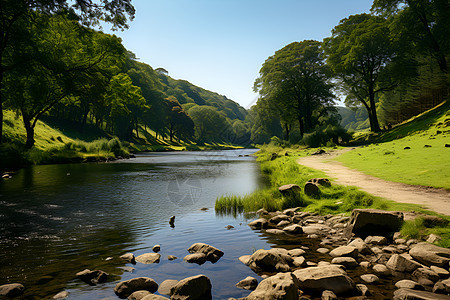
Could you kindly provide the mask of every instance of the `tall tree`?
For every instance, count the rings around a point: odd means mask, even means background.
[[[40,117],[65,98],[81,96],[87,88],[92,89],[95,83],[99,89],[118,70],[124,51],[119,38],[84,28],[74,21],[69,21],[60,15],[51,17],[40,14],[36,14],[34,21],[27,30],[31,36],[21,54],[27,58],[20,66],[11,70],[4,77],[7,105],[11,108],[21,113],[27,134],[26,147],[31,148],[34,144],[34,128]]]
[[[421,53],[431,53],[434,58],[437,62],[441,71],[448,74],[448,67],[446,55],[448,57],[450,46],[450,8],[448,0],[375,0],[372,7],[372,12],[385,16],[393,17],[392,27],[401,38],[406,41],[415,41],[409,44],[414,47]]]
[[[260,77],[255,81],[254,90],[259,92],[261,98],[268,100],[274,106],[278,108],[282,120],[285,124],[287,134],[289,132],[287,127],[293,116],[297,119],[301,137],[306,132],[314,129],[312,115],[319,107],[328,107],[332,105],[334,96],[331,91],[332,86],[328,81],[326,67],[323,52],[321,48],[321,43],[317,41],[307,40],[305,41],[292,43],[279,50],[265,61],[260,71]]]
[[[127,28],[127,24],[128,18],[133,19],[135,11],[133,6],[130,0],[22,0],[1,0],[0,7],[0,145],[2,141],[3,125],[4,79],[5,74],[16,67],[20,64],[11,58],[20,56],[13,53],[21,50],[21,45],[27,38],[26,28],[29,28],[30,19],[37,13],[50,14],[65,12],[70,12],[73,17],[81,21],[84,25],[93,26],[99,25],[101,20],[111,23],[113,28],[120,29]]]
[[[331,68],[340,84],[341,87],[347,95],[346,104],[353,104],[358,103],[364,105],[369,115],[371,130],[378,133],[380,129],[376,108],[376,94],[380,92],[390,90],[395,87],[395,83],[389,75],[389,65],[397,56],[394,45],[391,43],[389,26],[387,22],[384,18],[373,16],[366,14],[354,15],[342,20],[332,31],[332,36],[324,40],[325,49],[327,56],[327,62]]]

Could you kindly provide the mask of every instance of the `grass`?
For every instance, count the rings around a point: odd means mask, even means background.
[[[367,174],[391,181],[415,185],[429,186],[439,188],[450,189],[450,152],[450,148],[444,146],[450,143],[450,112],[448,102],[405,123],[378,138],[382,142],[369,145],[343,154],[336,159],[347,166],[361,171]],[[390,140],[395,136],[405,136],[395,140]]]
[[[261,171],[268,177],[270,184],[266,189],[258,190],[250,194],[241,196],[235,195],[224,195],[217,198],[215,204],[217,214],[230,214],[235,215],[239,213],[253,212],[261,208],[271,211],[275,211],[293,207],[302,207],[302,210],[322,214],[340,214],[349,215],[355,208],[370,208],[397,211],[412,211],[437,216],[450,222],[450,217],[437,214],[424,209],[418,205],[401,203],[380,198],[359,190],[358,188],[332,184],[330,187],[321,187],[321,197],[308,197],[303,190],[294,197],[290,196],[282,196],[278,189],[281,185],[294,183],[302,187],[310,178],[325,177],[322,172],[304,167],[298,164],[296,160],[300,157],[316,151],[318,149],[305,149],[300,147],[288,148],[283,148],[271,145],[261,147],[261,149],[257,154],[257,160],[260,164]],[[401,231],[403,237],[423,239],[431,233],[441,236],[442,240],[436,243],[444,247],[450,247],[450,230],[449,226],[428,224],[420,217],[414,220],[405,222]],[[271,161],[272,153],[277,153],[278,157]],[[288,151],[288,156],[283,155]]]

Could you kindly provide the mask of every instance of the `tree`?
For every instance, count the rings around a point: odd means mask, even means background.
[[[142,95],[141,89],[138,87],[133,85],[129,75],[125,73],[121,73],[112,77],[108,91],[106,95],[106,103],[110,106],[110,111],[109,115],[111,124],[115,133],[118,137],[127,139],[131,138],[133,129],[137,127],[139,117],[144,110],[149,108],[146,104],[145,99]]]
[[[175,135],[179,135],[179,139],[182,135],[186,138],[191,138],[194,133],[194,124],[192,120],[186,113],[176,98],[171,96],[166,98],[167,114],[167,121],[169,132],[170,141],[172,142]]]
[[[259,92],[260,99],[264,99],[270,103],[270,107],[277,110],[284,125],[286,133],[286,137],[289,138],[289,126],[294,118],[298,121],[301,137],[306,132],[314,128],[312,114],[321,107],[330,107],[333,103],[334,96],[331,91],[332,86],[328,81],[326,68],[321,43],[317,41],[308,40],[306,41],[292,43],[277,51],[274,56],[269,57],[264,63],[260,71],[260,77],[255,81],[254,90]]]
[[[377,93],[393,89],[396,85],[389,73],[389,65],[397,56],[394,45],[391,43],[389,26],[386,20],[380,17],[373,16],[366,14],[359,15],[354,15],[342,20],[332,31],[332,36],[324,40],[325,49],[327,56],[327,62],[331,68],[342,89],[347,93],[346,104],[353,104],[358,103],[363,105],[367,110],[370,122],[371,130],[378,133],[380,129],[376,108],[375,98]]]
[[[97,88],[101,89],[100,85],[117,71],[124,49],[117,37],[99,33],[82,27],[76,21],[69,21],[62,15],[50,17],[40,14],[36,14],[33,22],[27,30],[30,34],[28,41],[21,50],[21,56],[26,58],[21,61],[20,66],[9,71],[4,77],[7,105],[21,113],[27,134],[26,148],[31,148],[34,144],[34,128],[40,117],[65,98],[81,96],[88,86],[90,90],[93,84],[98,84]]]
[[[385,16],[393,17],[393,28],[402,40],[415,42],[407,44],[414,46],[419,53],[432,53],[432,55],[437,62],[441,71],[448,74],[448,68],[446,56],[449,54],[450,42],[450,9],[448,0],[375,0],[372,7],[372,12]]]
[[[195,138],[200,142],[213,141],[217,141],[222,139],[228,133],[229,127],[225,116],[219,112],[218,112],[216,108],[209,106],[194,106],[189,111],[189,115],[193,121],[195,126]]]
[[[133,6],[130,0],[76,0],[72,1],[66,0],[1,0],[0,9],[0,145],[2,141],[3,125],[4,79],[6,73],[16,68],[20,63],[11,58],[18,57],[22,57],[14,52],[21,51],[22,44],[27,38],[27,29],[36,12],[49,15],[59,13],[70,12],[71,16],[76,19],[81,21],[84,25],[91,26],[99,25],[101,20],[111,23],[114,29],[120,29],[127,28],[127,24],[128,18],[133,19],[135,11]]]

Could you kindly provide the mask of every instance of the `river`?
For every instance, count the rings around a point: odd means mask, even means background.
[[[260,280],[249,268],[238,261],[238,257],[261,248],[267,249],[279,242],[251,230],[242,214],[231,216],[216,214],[214,210],[215,197],[225,194],[246,194],[264,186],[265,181],[254,158],[249,156],[257,150],[238,150],[139,154],[136,158],[108,163],[97,163],[35,166],[20,170],[11,179],[0,181],[0,284],[19,282],[26,286],[25,299],[49,298],[63,290],[69,291],[71,299],[117,299],[112,289],[119,281],[144,276],[153,278],[158,284],[167,279],[181,279],[202,273],[211,279],[214,299],[246,296],[249,292],[235,287],[236,283],[247,276],[253,276]],[[209,243],[226,253],[215,265],[207,261],[204,265],[190,264],[183,261],[189,246],[197,242]],[[118,256],[131,251],[136,256],[149,252],[155,243],[161,245],[161,262],[156,264],[125,264]],[[75,274],[86,268],[103,270],[110,274],[107,284],[90,286],[75,278]],[[175,227],[171,228],[168,222],[171,215],[176,215]],[[168,254],[179,258],[173,261],[167,259]],[[135,271],[124,270],[128,267],[133,267]],[[234,227],[228,231],[227,224]]]

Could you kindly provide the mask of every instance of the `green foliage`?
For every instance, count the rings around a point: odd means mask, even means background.
[[[309,134],[305,134],[304,138],[301,141],[301,143],[314,148],[322,146],[326,146],[331,147],[340,144],[344,144],[349,142],[352,136],[344,129],[342,127],[330,125],[325,126],[327,127],[318,127],[313,133]]]

